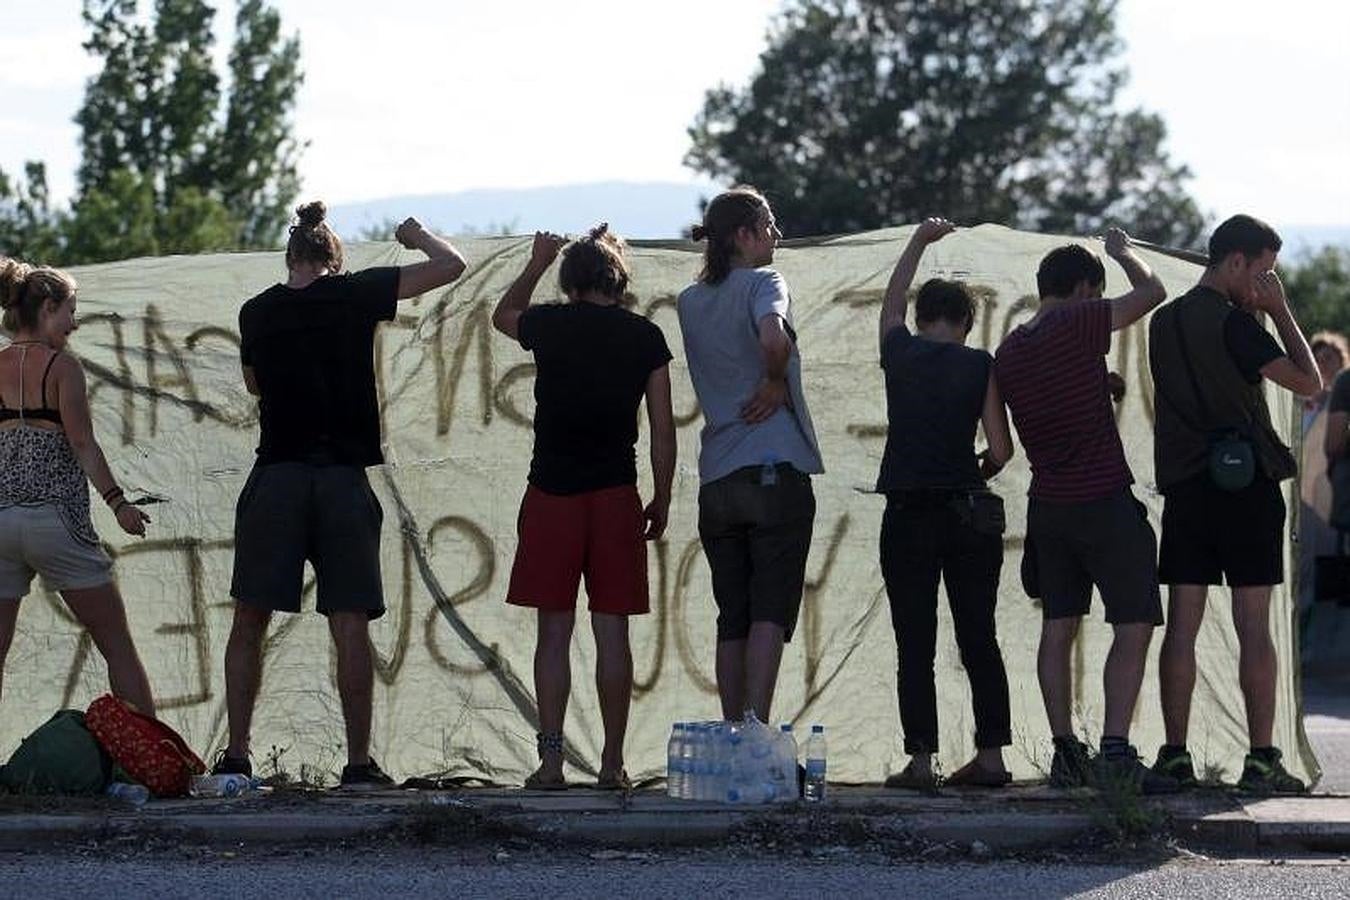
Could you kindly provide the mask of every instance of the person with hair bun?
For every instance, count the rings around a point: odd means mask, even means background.
[[[150,716],[156,711],[148,678],[132,641],[123,600],[112,578],[112,562],[102,548],[91,521],[88,483],[92,482],[126,533],[143,537],[148,517],[123,494],[94,435],[83,368],[76,358],[65,351],[70,334],[76,330],[76,281],[63,271],[0,258],[0,306],[10,343],[0,350],[0,674],[15,631],[19,602],[29,591],[34,574],[40,574],[48,589],[57,591],[105,657],[112,693]]]
[[[700,279],[679,295],[677,307],[690,374],[704,417],[700,456],[699,533],[712,576],[713,595],[718,608],[716,674],[724,719],[739,720],[747,710],[767,722],[784,645],[790,640],[799,614],[816,507],[810,476],[825,471],[802,388],[801,363],[791,319],[788,288],[782,276],[770,267],[780,234],[768,201],[754,188],[738,187],[718,195],[707,205],[703,221],[692,230],[693,239],[707,242]]]
[[[263,641],[273,612],[299,613],[305,562],[311,563],[317,581],[317,610],[326,617],[336,647],[337,681],[346,727],[348,762],[341,775],[341,787],[359,791],[393,784],[369,754],[374,677],[367,623],[385,613],[380,564],[381,509],[364,469],[383,462],[373,351],[377,326],[396,317],[398,300],[415,297],[455,281],[467,268],[457,249],[410,217],[397,227],[395,237],[405,248],[422,251],[429,258],[418,263],[345,272],[342,242],[325,221],[325,206],[317,201],[300,207],[286,247],[287,278],[244,303],[239,315],[243,382],[258,397],[261,432],[255,465],[242,490],[236,509],[234,569],[230,594],[237,603],[224,659],[230,741],[212,769],[217,774],[252,774],[249,749],[252,716],[261,677]]]
[[[596,677],[604,734],[597,788],[626,790],[631,786],[624,768],[624,743],[634,679],[628,628],[629,617],[650,611],[645,540],[658,540],[666,528],[676,456],[675,434],[668,365],[672,357],[660,328],[625,308],[629,275],[623,242],[603,224],[575,242],[547,232],[535,233],[529,261],[493,311],[493,326],[534,354],[536,367],[533,459],[518,521],[518,542],[506,602],[537,609],[534,674],[539,720],[537,743],[540,765],[524,782],[528,789],[565,789],[563,726],[571,680],[569,657],[578,587],[584,575],[596,648]],[[637,413],[645,397],[655,495],[644,510],[636,487]],[[530,305],[535,289],[560,252],[559,284],[569,303]]]

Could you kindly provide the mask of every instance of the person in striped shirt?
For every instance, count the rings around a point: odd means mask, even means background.
[[[1114,333],[1138,321],[1166,298],[1162,283],[1133,251],[1128,235],[1112,228],[1105,239],[1105,252],[1123,268],[1132,290],[1117,299],[1102,299],[1107,271],[1095,252],[1075,243],[1054,249],[1042,259],[1037,275],[1040,306],[1033,318],[1010,333],[995,353],[995,374],[1032,469],[1026,531],[1031,564],[1035,567],[1044,618],[1038,654],[1038,676],[1055,746],[1050,784],[1065,787],[1087,784],[1094,776],[1131,781],[1147,794],[1176,790],[1175,780],[1154,774],[1140,761],[1128,738],[1153,629],[1163,621],[1157,574],[1157,539],[1142,506],[1131,493],[1132,478],[1112,411],[1106,359]],[[1104,670],[1105,722],[1097,766],[1089,765],[1089,748],[1073,735],[1071,655],[1082,617],[1089,612],[1093,587],[1099,592],[1115,637]]]

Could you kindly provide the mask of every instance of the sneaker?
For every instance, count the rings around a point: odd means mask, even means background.
[[[1152,770],[1157,775],[1171,778],[1177,782],[1180,789],[1189,790],[1196,788],[1199,784],[1194,772],[1192,757],[1188,751],[1171,749],[1164,747],[1160,749]]]
[[[1100,754],[1094,761],[1094,785],[1100,789],[1128,786],[1143,795],[1171,794],[1180,791],[1180,784],[1176,778],[1160,774],[1143,763],[1134,747],[1128,746],[1125,753],[1109,758]]]
[[[1086,744],[1074,737],[1055,739],[1055,750],[1050,769],[1049,785],[1056,788],[1070,788],[1086,786],[1090,779],[1090,749]]]
[[[390,789],[396,786],[394,781],[390,776],[383,772],[372,758],[368,763],[361,765],[348,765],[344,767],[339,786],[341,790],[350,791],[372,791]]]
[[[1237,786],[1240,791],[1259,794],[1299,794],[1306,793],[1308,787],[1302,781],[1288,772],[1281,763],[1282,754],[1280,750],[1273,748],[1267,751],[1247,754],[1242,775]]]
[[[241,774],[251,778],[253,774],[251,762],[247,757],[241,758],[229,757],[223,749],[218,753],[210,775],[226,775]]]

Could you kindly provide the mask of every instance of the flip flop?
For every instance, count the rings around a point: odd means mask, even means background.
[[[542,778],[537,771],[525,779],[524,786],[525,790],[544,791],[560,791],[567,790],[569,786],[565,779]]]
[[[956,771],[944,781],[944,785],[956,787],[968,787],[1001,788],[1007,786],[1012,780],[1011,773],[1005,770],[1001,771],[995,771],[987,769],[972,761]]]
[[[633,788],[632,782],[625,770],[621,769],[615,774],[598,778],[595,786],[597,790],[608,791],[618,791],[631,792]]]

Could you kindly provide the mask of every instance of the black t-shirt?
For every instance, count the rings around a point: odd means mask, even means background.
[[[246,302],[239,313],[242,363],[253,369],[260,393],[261,438],[257,452],[260,464],[326,458],[338,463],[365,466],[383,463],[373,357],[373,340],[377,323],[395,318],[400,269],[384,266],[351,273],[323,276],[301,290],[277,284]]]
[[[533,352],[537,368],[535,387],[534,449],[529,482],[547,493],[571,494],[636,483],[637,414],[650,374],[673,358],[661,330],[647,319],[619,307],[577,302],[534,306],[526,310],[519,319],[519,339],[522,347]]]
[[[1341,412],[1350,412],[1350,368],[1337,376],[1333,383],[1328,403],[1328,412],[1332,413]]]
[[[1251,385],[1260,384],[1262,377],[1260,371],[1264,366],[1285,354],[1277,342],[1250,313],[1235,306],[1224,321],[1224,339],[1226,348],[1246,381]]]
[[[888,434],[876,490],[883,492],[924,488],[980,487],[983,483],[974,449],[976,429],[982,414],[993,357],[987,352],[953,343],[934,341],[913,335],[903,324],[889,330],[882,344],[881,364],[885,372]]]

